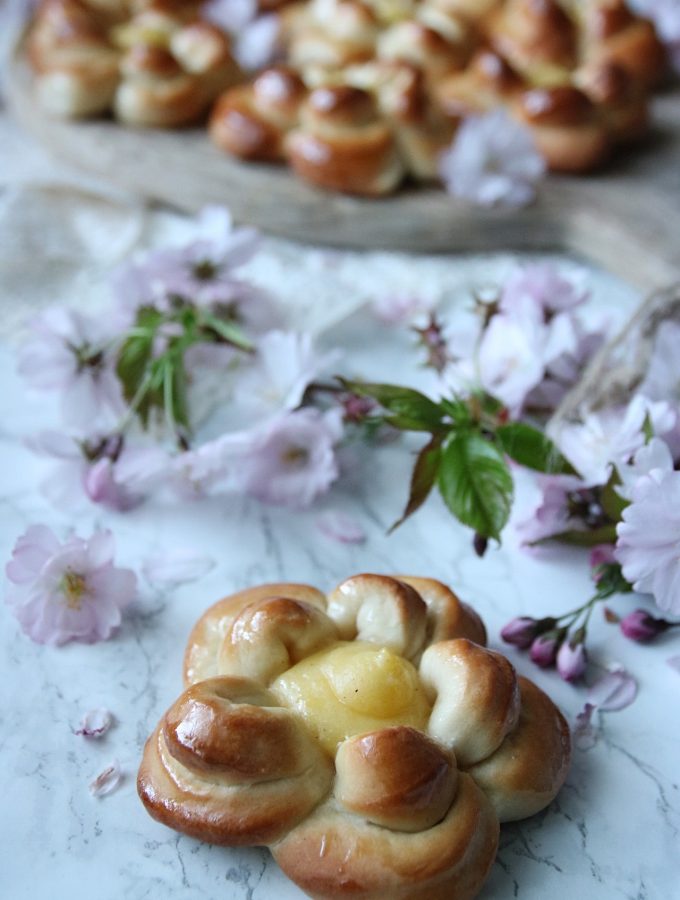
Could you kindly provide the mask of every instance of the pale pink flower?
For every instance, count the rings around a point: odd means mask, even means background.
[[[98,532],[85,540],[72,535],[62,545],[48,526],[31,526],[15,545],[12,560],[7,564],[6,573],[11,585],[6,598],[25,633],[38,643],[59,645],[71,640],[90,642],[108,639],[121,621],[121,611],[134,599],[137,579],[131,570],[115,567],[113,563],[114,545],[113,537],[109,531]]]
[[[270,331],[258,341],[257,352],[253,365],[243,371],[238,380],[235,391],[236,398],[252,416],[259,418],[298,407],[309,384],[338,359],[339,354],[335,352],[321,355],[315,351],[311,335],[305,333]]]
[[[235,276],[234,271],[250,260],[258,249],[259,234],[253,228],[235,228],[228,210],[220,207],[206,207],[198,218],[197,226],[200,236],[195,240],[183,246],[152,251],[138,262],[124,267],[114,274],[113,283],[115,296],[125,307],[133,310],[142,305],[152,305],[162,310],[168,310],[176,298],[201,306],[220,306],[233,307],[236,313],[265,300],[264,294]]]
[[[537,322],[518,322],[503,313],[493,317],[484,332],[478,351],[479,378],[483,388],[501,401],[513,411],[520,409],[526,397],[540,382],[544,374],[543,351],[543,326]]]
[[[587,663],[587,653],[584,644],[579,641],[574,642],[570,639],[566,639],[560,647],[556,659],[556,663],[558,672],[563,679],[569,682],[574,682],[581,678],[586,671]]]
[[[556,409],[567,393],[579,380],[586,365],[604,342],[606,334],[604,329],[596,328],[592,331],[577,319],[567,314],[557,316],[552,320],[549,330],[551,338],[546,349],[544,375],[537,387],[529,393],[525,400],[525,408],[534,410],[547,411]],[[565,322],[565,318],[571,319],[570,323]],[[571,325],[569,329],[563,327],[567,324]]]
[[[403,325],[411,322],[418,316],[424,313],[428,313],[434,308],[434,301],[418,293],[393,291],[378,295],[371,304],[371,312],[382,323],[388,325]]]
[[[671,471],[673,467],[673,459],[667,444],[659,438],[655,437],[636,452],[631,462],[617,464],[617,471],[622,483],[615,489],[623,498],[630,499],[635,485],[642,479],[657,471]]]
[[[120,384],[115,373],[113,357],[109,345],[111,334],[111,322],[105,317],[89,317],[79,312],[55,306],[42,314],[32,323],[32,335],[19,352],[18,371],[33,388],[60,391],[62,411],[65,421],[71,425],[92,427],[93,423],[106,419],[115,420],[123,413],[124,406]]]
[[[537,151],[529,131],[510,117],[505,111],[499,109],[483,115],[470,117],[459,128],[451,146],[440,158],[440,174],[449,192],[455,196],[485,207],[495,206],[520,207],[531,202],[535,197],[537,183],[545,173],[545,162]]]
[[[244,25],[238,34],[235,46],[235,55],[241,67],[247,71],[253,71],[264,68],[277,60],[281,55],[283,48],[282,44],[283,32],[281,20],[277,14],[269,14],[260,16]]]
[[[523,545],[531,545],[550,537],[567,531],[586,530],[582,517],[572,511],[572,498],[584,487],[578,478],[570,476],[559,476],[539,475],[535,480],[542,493],[540,501],[529,516],[515,525],[515,529]]]
[[[674,428],[677,421],[677,413],[665,402],[654,403],[637,394],[626,409],[608,409],[598,413],[587,413],[582,423],[562,425],[556,433],[551,435],[563,453],[589,485],[604,485],[610,477],[612,467],[627,464],[646,442],[644,427],[648,415],[655,435],[662,436]]]
[[[589,292],[580,288],[570,279],[564,276],[553,263],[538,263],[518,267],[508,276],[504,283],[499,302],[500,310],[512,314],[528,300],[544,315],[553,315],[560,312],[570,311],[582,305],[588,298]]]
[[[263,502],[295,508],[306,508],[321,494],[326,492],[340,474],[333,447],[342,437],[342,415],[340,409],[323,413],[313,408],[305,408],[278,417],[254,433],[250,446],[241,463],[239,478],[246,492]]]
[[[624,576],[638,592],[652,594],[659,609],[680,616],[680,472],[657,469],[639,480],[631,492],[632,503],[622,512],[622,520],[617,527],[616,559],[621,563]]]

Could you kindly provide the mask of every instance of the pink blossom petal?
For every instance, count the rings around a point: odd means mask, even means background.
[[[667,664],[672,668],[680,675],[680,655],[676,655],[667,659]]]
[[[100,739],[110,728],[113,721],[112,715],[108,709],[104,708],[96,708],[87,712],[83,717],[79,727],[74,733],[82,737]]]
[[[122,772],[118,760],[114,759],[111,764],[96,776],[89,786],[89,791],[93,797],[100,798],[113,792],[119,785],[122,779]]]
[[[635,700],[638,690],[637,682],[623,667],[617,666],[598,680],[589,688],[587,696],[588,702],[601,711],[616,711],[626,708]]]
[[[584,751],[590,749],[596,744],[598,737],[598,733],[596,728],[592,722],[592,717],[596,707],[592,704],[587,702],[584,706],[583,710],[577,715],[573,732],[574,745],[580,750]]]
[[[177,549],[172,551],[147,558],[142,564],[142,571],[147,580],[153,585],[164,588],[171,588],[187,582],[198,580],[212,570],[216,565],[215,560],[210,557],[185,549]]]
[[[363,543],[366,539],[365,531],[359,522],[354,518],[341,511],[333,509],[328,509],[320,514],[316,519],[316,523],[320,530],[328,537],[341,543],[356,544]]]

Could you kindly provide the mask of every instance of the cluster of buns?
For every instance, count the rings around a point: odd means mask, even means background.
[[[506,657],[485,648],[486,631],[478,615],[438,581],[423,578],[361,574],[343,582],[327,596],[307,584],[268,584],[230,596],[211,607],[195,625],[186,648],[184,674],[186,690],[164,715],[146,745],[138,777],[138,792],[152,817],[198,839],[225,845],[267,845],[284,872],[311,897],[422,900],[467,900],[478,893],[496,856],[500,822],[520,819],[540,811],[555,797],[567,774],[571,741],[565,720],[550,699],[531,681],[518,676]]]
[[[666,64],[664,51],[651,23],[633,14],[622,0],[324,0],[278,2],[286,65],[268,70],[221,96],[211,118],[211,133],[218,146],[243,159],[287,161],[300,176],[324,188],[370,196],[389,193],[408,176],[423,181],[436,177],[439,157],[463,118],[501,106],[529,129],[550,170],[580,173],[601,165],[615,145],[638,138],[646,128],[648,91],[662,78]]]
[[[121,121],[135,126],[177,127],[200,121],[223,90],[237,81],[240,74],[231,54],[229,41],[224,32],[200,17],[201,3],[196,0],[41,0],[28,36],[28,53],[36,78],[36,88],[40,102],[51,114],[67,117],[84,117],[112,111]]]

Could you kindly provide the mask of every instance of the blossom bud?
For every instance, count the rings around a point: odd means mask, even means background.
[[[564,643],[560,648],[557,654],[557,668],[560,675],[565,681],[572,682],[578,680],[586,670],[587,662],[587,656],[584,643],[577,638],[573,638]]]
[[[556,620],[550,618],[546,618],[539,620],[529,617],[524,616],[515,618],[506,624],[501,631],[501,636],[504,641],[521,649],[528,649],[537,636],[550,629],[555,625]]]
[[[554,664],[560,644],[561,636],[558,632],[552,631],[544,635],[540,635],[532,642],[530,650],[530,659],[537,665],[542,668],[546,668],[550,667]]]
[[[623,618],[620,623],[621,629],[625,636],[632,640],[640,642],[647,642],[652,640],[673,625],[665,619],[652,617],[649,613],[642,609],[636,609]]]

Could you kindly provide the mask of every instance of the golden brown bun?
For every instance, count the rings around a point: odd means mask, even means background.
[[[389,193],[402,181],[405,171],[398,154],[392,132],[380,115],[375,101],[369,93],[348,86],[318,88],[312,92],[302,108],[300,127],[290,134],[287,143],[287,152],[292,167],[300,176],[320,187],[347,193],[369,196],[378,196]]]
[[[584,44],[583,53],[586,62],[613,63],[623,68],[644,85],[651,87],[661,80],[667,68],[666,54],[651,22],[635,16],[622,0],[596,0],[584,6]]]
[[[606,61],[597,62],[585,66],[575,74],[575,82],[596,106],[601,115],[610,133],[616,141],[627,142],[639,139],[646,133],[649,119],[647,97],[640,83],[625,69],[614,63]]]
[[[152,817],[197,838],[227,845],[267,844],[284,871],[311,897],[422,900],[472,900],[493,863],[498,841],[498,816],[509,820],[533,814],[552,800],[564,780],[569,762],[569,732],[563,718],[546,695],[517,673],[506,658],[468,639],[486,639],[481,619],[441,582],[426,578],[361,574],[345,580],[327,596],[301,583],[262,585],[219,601],[203,615],[191,633],[185,659],[185,680],[191,685],[169,709],[146,744],[137,789]],[[339,737],[328,740],[324,728],[338,720]]]
[[[264,71],[250,84],[233,88],[221,96],[211,116],[210,133],[215,143],[224,150],[242,158],[266,160],[282,160],[284,156],[284,144],[286,135],[298,124],[300,106],[307,94],[307,90],[299,76],[289,67],[277,66]]]
[[[392,26],[381,35],[377,43],[377,59],[382,60],[409,63],[418,67],[433,84],[450,73],[462,69],[471,53],[471,43],[466,30],[461,26],[456,30],[445,31],[418,20],[408,20]]]
[[[539,151],[552,171],[576,173],[589,171],[600,165],[610,155],[611,141],[606,124],[586,95],[575,87],[536,88],[524,93],[512,109],[518,120],[530,128]]]
[[[475,54],[465,71],[450,76],[442,81],[437,90],[437,98],[444,112],[453,119],[459,119],[469,115],[487,112],[500,105],[511,103],[520,91],[525,87],[525,83],[502,57],[490,49],[482,49]]]
[[[489,798],[501,822],[523,819],[546,807],[554,798],[564,783],[570,763],[571,745],[569,728],[563,716],[544,692],[528,679],[520,677],[521,711],[517,726],[507,736],[496,752],[467,770]]]
[[[354,0],[311,0],[300,14],[294,17],[288,27],[292,31],[289,48],[289,62],[306,76],[318,69],[336,69],[369,59],[374,55],[375,44],[378,34],[378,23],[370,9],[362,3]]]
[[[146,744],[137,782],[139,795],[152,817],[196,838],[218,844],[266,844],[284,834],[312,810],[330,788],[333,768],[295,714],[278,706],[274,696],[243,678],[214,678],[190,687],[172,706]]]
[[[272,848],[273,855],[285,873],[315,900],[386,900],[471,900],[479,891],[495,858],[498,840],[498,822],[490,804],[469,776],[460,773],[456,796],[445,817],[431,828],[415,833],[391,830],[344,814],[329,800]]]

